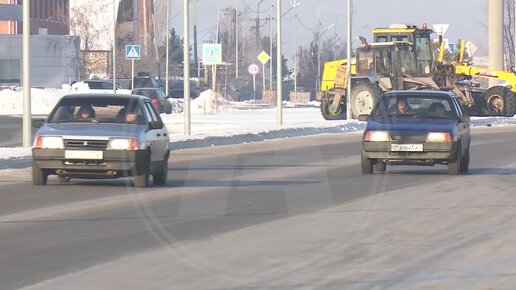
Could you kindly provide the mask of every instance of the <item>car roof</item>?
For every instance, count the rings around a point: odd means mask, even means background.
[[[63,96],[63,99],[86,98],[100,98],[98,99],[107,98],[111,98],[130,99],[135,99],[144,100],[149,99],[148,97],[139,95],[125,94],[114,94],[86,93],[83,93],[79,94],[71,94]]]
[[[134,88],[133,91],[140,90],[161,90],[161,88],[151,87],[141,87],[139,88]]]
[[[446,97],[455,98],[456,96],[451,92],[447,91],[425,90],[396,90],[392,91],[389,91],[383,94],[386,96],[390,96],[394,95],[401,96],[419,96],[417,95],[424,97],[432,96],[441,97]]]

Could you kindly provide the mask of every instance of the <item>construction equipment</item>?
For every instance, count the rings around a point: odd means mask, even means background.
[[[432,51],[431,31],[425,25],[421,28],[411,25],[392,25],[388,28],[378,28],[373,30],[375,43],[368,44],[362,37],[363,45],[357,49],[355,58],[351,60],[351,71],[350,84],[352,89],[350,99],[352,117],[356,118],[362,114],[369,114],[381,93],[391,90],[425,89],[453,91],[459,98],[461,104],[470,116],[513,116],[516,111],[516,73],[473,67],[464,62],[464,40],[460,44],[460,51],[458,60],[446,65],[443,60],[444,52],[444,43],[440,39],[440,53],[435,62]],[[318,98],[321,102],[321,113],[326,120],[346,119],[346,92],[347,84],[346,67],[349,61],[345,59],[325,63],[321,88]],[[482,88],[474,81],[473,77],[497,79],[505,83],[489,88]]]
[[[392,25],[388,28],[379,28],[372,31],[376,42],[369,44],[361,37],[363,45],[357,49],[355,59],[351,61],[351,82],[352,90],[350,100],[352,115],[355,119],[361,114],[368,114],[372,109],[379,95],[383,92],[391,90],[414,89],[440,89],[432,79],[433,63],[434,65],[430,36],[432,31],[425,26],[421,28],[411,25]],[[328,120],[344,119],[346,110],[346,90],[347,84],[346,67],[348,63],[348,59],[343,59],[326,63],[324,67],[321,91],[317,96],[321,103],[321,112],[324,118]]]

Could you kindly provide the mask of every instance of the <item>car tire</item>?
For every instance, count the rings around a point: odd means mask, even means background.
[[[46,171],[46,170],[39,168],[39,167],[34,161],[32,164],[32,180],[34,185],[46,185],[47,183],[48,178],[48,174]]]
[[[162,162],[163,163],[161,167],[160,171],[155,174],[153,174],[153,184],[157,186],[160,185],[165,185],[167,181],[168,171],[168,158],[169,154],[168,152]]]
[[[368,159],[364,152],[365,151],[362,151],[361,156],[361,168],[362,174],[372,174],[373,172],[373,161],[370,159]]]
[[[448,174],[451,175],[459,175],[461,172],[461,163],[462,159],[461,152],[461,146],[459,142],[456,152],[456,153],[453,159],[448,162]]]
[[[377,160],[375,166],[374,170],[375,169],[378,172],[385,172],[387,167],[387,163],[385,161],[381,160]]]
[[[469,147],[466,152],[462,158],[460,166],[460,173],[465,174],[466,174],[469,172],[470,156],[470,152]]]

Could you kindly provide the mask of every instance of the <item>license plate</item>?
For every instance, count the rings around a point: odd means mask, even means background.
[[[395,151],[398,152],[402,151],[403,152],[422,152],[423,150],[423,144],[391,144],[391,151]]]
[[[95,160],[99,160],[103,159],[103,151],[95,151],[75,150],[69,150],[65,151],[65,159],[82,159]]]

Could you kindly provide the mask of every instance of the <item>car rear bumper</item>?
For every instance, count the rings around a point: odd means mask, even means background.
[[[57,174],[65,176],[73,176],[87,178],[109,177],[114,178],[124,176],[130,176],[144,173],[149,167],[149,156],[147,150],[131,151],[103,150],[103,158],[100,160],[76,159],[65,159],[65,149],[33,149],[33,162],[41,169],[47,170],[48,174]]]
[[[423,143],[423,151],[419,152],[397,152],[391,151],[391,144],[395,144],[392,142],[362,142],[365,157],[369,159],[382,159],[388,161],[403,163],[404,161],[411,162],[424,161],[424,162],[445,161],[451,160],[456,156],[455,153],[458,147],[458,142],[448,143]]]

